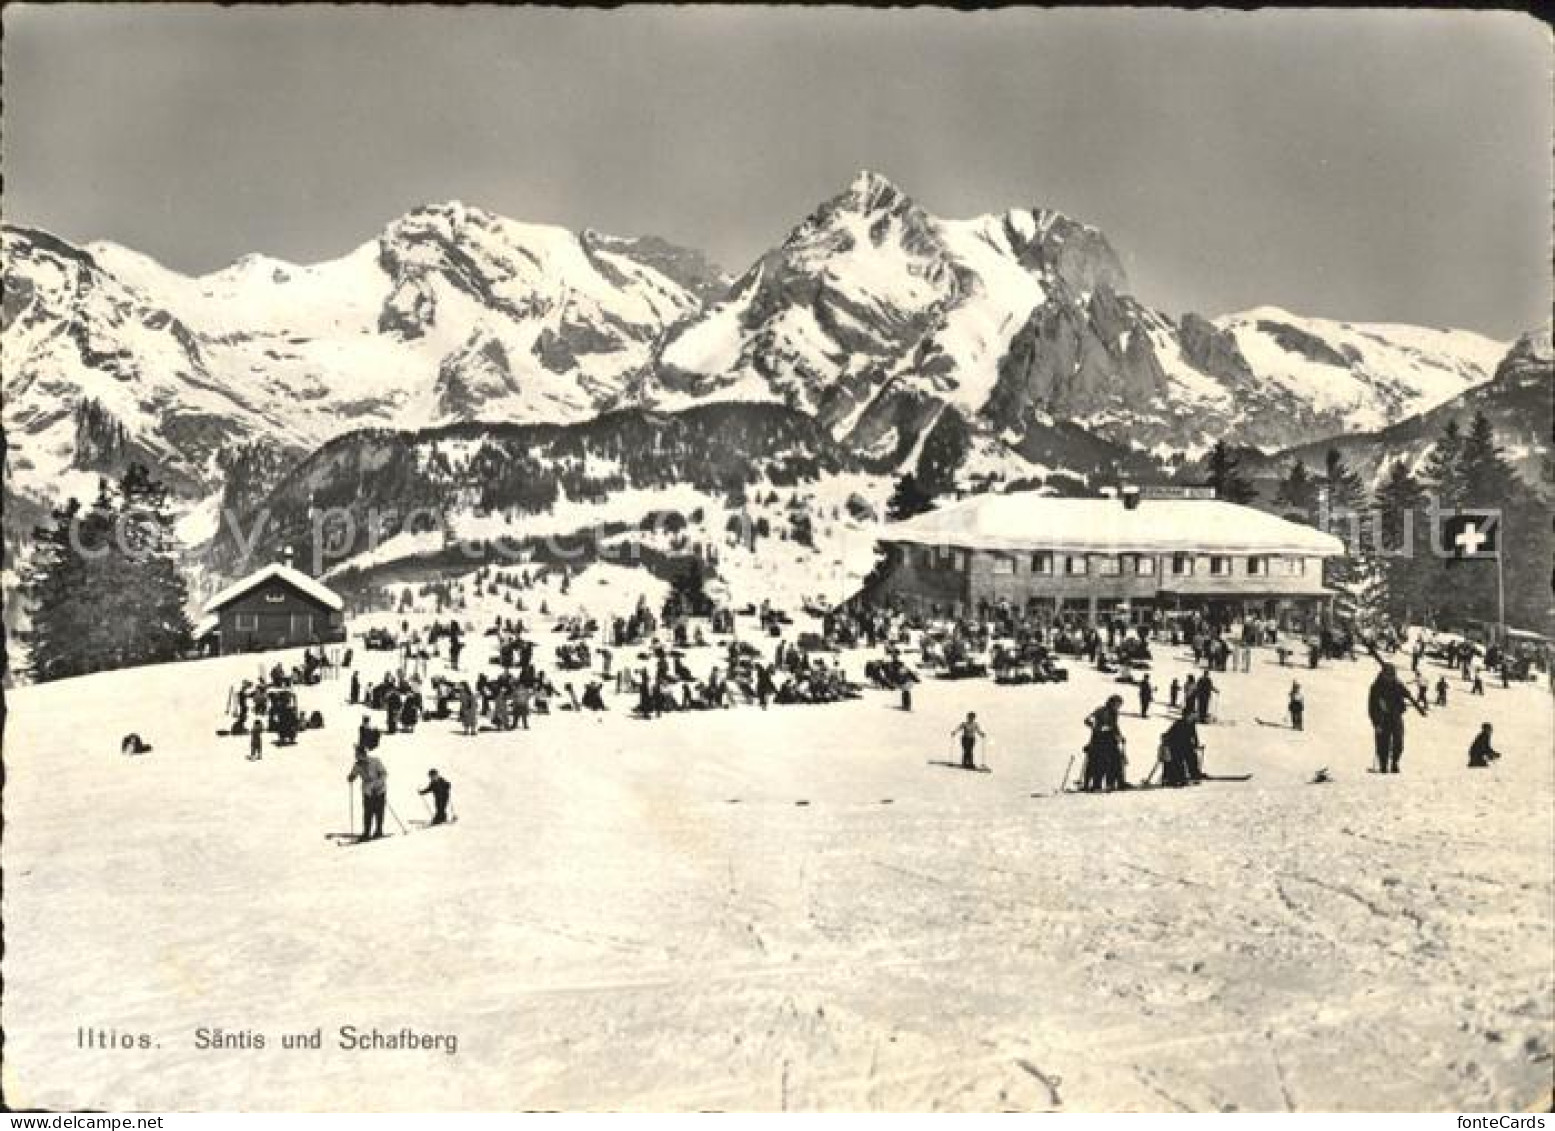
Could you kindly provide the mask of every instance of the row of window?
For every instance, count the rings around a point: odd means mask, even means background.
[[[1083,576],[1093,572],[1099,576],[1154,576],[1158,569],[1156,556],[1141,554],[1106,555],[1063,554],[1037,551],[1029,556],[1029,573],[1042,576]],[[1255,555],[1245,557],[1247,576],[1302,576],[1305,572],[1305,558]],[[947,568],[959,572],[966,570],[968,563],[968,551],[956,550],[941,552],[924,548],[922,563],[926,568]],[[1193,554],[1178,553],[1166,557],[1165,566],[1171,577],[1195,576],[1199,559]],[[1211,554],[1207,559],[1207,576],[1226,577],[1233,574],[1232,556]],[[993,574],[1012,575],[1017,572],[1019,558],[1009,554],[995,554],[992,560]]]
[[[303,636],[310,636],[314,630],[313,615],[294,613],[289,616],[289,635],[296,637]],[[235,613],[234,618],[234,629],[238,632],[253,632],[259,630],[259,615],[252,613]]]

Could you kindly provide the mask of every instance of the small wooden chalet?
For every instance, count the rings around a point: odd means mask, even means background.
[[[305,646],[346,640],[343,599],[323,584],[289,566],[277,563],[264,567],[221,591],[207,603],[201,625],[202,644],[213,652],[228,654]]]

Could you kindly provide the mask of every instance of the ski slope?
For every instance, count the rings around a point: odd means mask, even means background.
[[[338,681],[303,690],[303,708],[323,710],[328,726],[251,764],[243,738],[214,738],[229,683],[256,672],[257,656],[93,676],[14,692],[6,748],[4,1085],[12,1107],[143,1109],[541,1109],[1516,1110],[1548,1103],[1555,980],[1550,964],[1555,823],[1549,688],[1529,684],[1471,700],[1455,678],[1449,708],[1411,720],[1402,776],[1370,776],[1364,663],[1292,671],[1259,649],[1253,673],[1217,675],[1225,724],[1204,728],[1209,773],[1253,772],[1252,781],[1113,796],[1052,796],[1084,737],[1083,716],[1118,685],[1075,664],[1069,685],[1014,688],[926,680],[909,715],[882,691],[846,705],[745,708],[639,722],[624,714],[541,716],[531,732],[465,738],[437,720],[381,746],[398,817],[426,817],[415,792],[433,766],[453,781],[456,825],[342,850],[325,837],[347,830],[350,748],[357,720]],[[458,1034],[457,1052],[334,1050],[334,1031],[342,1025]],[[973,708],[992,737],[988,775],[946,769],[951,725]],[[1138,719],[1126,698],[1131,779],[1143,777],[1163,721]],[[1464,750],[1482,718],[1493,720],[1505,759],[1490,771],[1466,771]],[[76,1048],[78,1026],[149,1034],[158,1047],[117,1051]],[[265,1032],[266,1050],[194,1048],[200,1026]],[[1291,677],[1307,689],[1308,732],[1257,725],[1280,717]],[[278,1035],[320,1027],[321,1052],[281,1050]],[[121,757],[118,740],[133,729],[155,744],[149,756]],[[1159,687],[1189,669],[1169,648],[1155,668]],[[488,640],[475,633],[464,666],[473,671]],[[692,648],[687,662],[703,673],[713,654]],[[386,659],[355,650],[371,672]],[[1325,765],[1335,783],[1306,784]]]

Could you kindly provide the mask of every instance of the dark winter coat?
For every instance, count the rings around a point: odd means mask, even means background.
[[[444,778],[438,778],[430,781],[426,787],[418,791],[421,795],[431,794],[439,809],[446,807],[451,791],[451,782]]]
[[[1409,693],[1401,681],[1379,674],[1372,684],[1368,696],[1368,714],[1373,727],[1400,724],[1407,709],[1413,703]]]

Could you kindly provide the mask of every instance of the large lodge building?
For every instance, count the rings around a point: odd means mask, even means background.
[[[1092,620],[1120,615],[1136,623],[1194,609],[1223,620],[1247,614],[1275,618],[1288,625],[1313,624],[1328,614],[1333,593],[1322,585],[1322,560],[1344,553],[1343,543],[1333,535],[1252,508],[1209,497],[1144,497],[1135,489],[1109,498],[1058,498],[1027,493],[978,495],[884,528],[878,540],[887,556],[884,574],[866,595],[924,613],[965,614],[1005,604],[1020,611]]]

